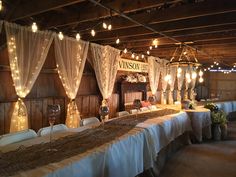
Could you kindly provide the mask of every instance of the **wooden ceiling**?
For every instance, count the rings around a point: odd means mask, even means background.
[[[126,48],[130,51],[141,54],[145,54],[151,44],[153,39],[158,39],[159,43],[158,48],[154,48],[150,51],[151,55],[163,58],[170,59],[178,45],[176,43],[182,43],[186,42],[197,50],[197,58],[201,63],[211,64],[215,61],[232,66],[236,61],[236,0],[114,0],[116,1],[108,0],[3,0],[4,10],[1,14],[1,19],[24,25],[30,25],[35,21],[41,30],[49,29],[57,32],[62,31],[65,35],[74,36],[79,31],[81,39],[101,44],[107,44],[113,46],[122,50]],[[113,27],[111,31],[102,28],[102,22],[111,23]],[[91,29],[96,30],[96,36],[92,37],[90,33]],[[117,44],[115,42],[118,37],[121,43]]]

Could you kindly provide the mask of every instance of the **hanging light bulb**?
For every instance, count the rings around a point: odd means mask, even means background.
[[[207,69],[204,69],[204,71],[207,71]]]
[[[116,40],[116,44],[119,44],[120,43],[120,39],[119,38]]]
[[[135,55],[132,53],[131,57],[134,58],[135,58]]]
[[[91,31],[91,35],[94,37],[96,34],[95,30],[93,28]]]
[[[32,26],[31,29],[32,27],[32,32],[35,32],[33,33],[37,32],[38,28],[36,23],[34,22],[33,22]]]
[[[182,72],[182,68],[178,67],[177,72],[180,74]]]
[[[0,0],[0,12],[3,8],[2,1]]]
[[[127,49],[125,47],[124,51],[125,55],[127,53]]]
[[[190,74],[188,73],[186,73],[186,78],[189,79],[190,79]]]
[[[159,42],[158,39],[154,39],[152,42],[152,43],[155,47],[156,49],[157,47]]]
[[[141,56],[142,60],[144,57],[143,53]]]
[[[112,29],[112,26],[113,25],[109,24],[107,29],[110,30]]]
[[[159,45],[155,45],[155,48],[159,47],[157,46]]]
[[[60,40],[63,40],[64,36],[62,32],[59,32],[58,36]]]
[[[203,75],[203,71],[201,69],[199,72],[199,76],[202,77]]]
[[[194,71],[193,73],[192,71],[192,79],[196,79],[197,75],[198,74]]]
[[[139,58],[138,54],[136,57],[136,60],[140,59]]]
[[[102,24],[104,29],[107,29],[107,25],[104,21],[103,24]]]
[[[81,37],[79,33],[77,33],[76,36],[76,40],[79,41]]]
[[[200,84],[201,83],[205,80],[201,77],[199,79]]]
[[[150,51],[148,49],[147,54],[150,55]]]
[[[152,50],[152,46],[150,46],[149,49]]]

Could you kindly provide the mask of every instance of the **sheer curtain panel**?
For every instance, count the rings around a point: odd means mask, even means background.
[[[8,48],[10,67],[14,85],[16,93],[19,98],[16,104],[15,104],[11,120],[10,132],[20,131],[28,128],[28,117],[26,107],[22,99],[25,98],[30,91],[37,78],[44,63],[49,49],[51,45],[53,38],[53,33],[47,31],[43,32],[39,31],[35,33],[31,31],[31,27],[23,27],[12,23],[4,22],[6,32]]]
[[[170,87],[170,93],[168,97],[168,104],[173,104],[174,102],[174,97],[173,99],[174,95],[174,91],[175,87],[174,89],[177,73],[177,67],[175,66],[170,66],[170,74],[171,78]]]
[[[57,66],[59,76],[62,82],[63,86],[70,101],[67,107],[66,125],[70,128],[77,128],[80,124],[80,117],[78,109],[75,100],[80,84],[83,73],[84,68],[86,59],[87,58],[88,48],[89,43],[81,40],[77,41],[77,40],[72,38],[66,37],[62,40],[59,39],[58,36],[55,36],[55,55]]]
[[[117,72],[118,67],[118,63],[120,56],[120,51],[112,47],[108,46],[104,46],[96,44],[90,44],[91,56],[90,60],[93,67],[94,68],[97,81],[100,91],[103,97],[103,104],[105,104],[105,100],[107,100],[111,95],[113,90]]]
[[[161,83],[162,87],[161,96],[161,104],[166,104],[167,102],[167,93],[166,93],[168,85],[168,81],[166,79],[167,73],[168,75],[168,70],[167,65],[166,65],[168,61],[166,60],[162,60],[161,69]]]
[[[159,82],[160,74],[160,61],[156,58],[151,56],[149,57],[148,58],[148,68],[149,66],[148,71],[149,81],[152,94],[154,95],[156,94]]]

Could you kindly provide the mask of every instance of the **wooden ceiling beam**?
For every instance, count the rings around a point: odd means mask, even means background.
[[[21,3],[15,10],[11,17],[9,18],[11,21],[15,21],[21,19],[35,15],[46,12],[63,7],[71,5],[85,1],[86,0],[31,0],[24,3]]]
[[[235,31],[236,29],[236,21],[235,24],[215,26],[209,27],[197,28],[199,29],[184,30],[169,32],[164,33],[169,36],[176,37],[180,37],[185,36],[185,37],[189,36],[206,34],[219,33],[231,31]],[[146,34],[142,35],[143,34],[135,36],[128,37],[124,36],[125,37],[119,37],[120,41],[123,43],[131,42],[144,41],[148,40],[150,41],[156,38],[158,38],[156,34]],[[99,41],[100,44],[109,45],[110,45],[114,44],[117,37],[116,38],[104,40]]]
[[[58,18],[52,14],[51,19],[55,19],[52,21],[46,24],[45,28],[49,29],[53,27],[62,27],[76,24],[80,26],[78,27],[82,26],[86,28],[88,27],[90,28],[97,24],[101,19],[111,18],[110,17],[110,12],[102,8],[91,3],[92,4],[86,4],[81,6],[79,11],[75,13],[71,12],[70,15],[64,18]],[[142,10],[153,8],[157,8],[166,4],[170,4],[180,2],[183,0],[172,0],[168,1],[164,0],[120,0],[118,1],[114,1],[106,3],[105,5],[117,10],[123,13],[131,13]],[[112,12],[112,22],[119,14]],[[121,17],[117,18],[120,19],[125,20]]]
[[[228,14],[223,15],[225,16],[220,15],[216,15],[204,17],[198,17],[193,19],[189,19],[174,21],[170,23],[168,22],[150,25],[153,28],[164,33],[176,31],[187,30],[191,30],[195,29],[202,28],[217,26],[224,24],[225,25],[235,24],[236,22],[236,18],[235,13],[230,13]],[[102,40],[113,39],[119,37],[134,37],[139,35],[152,34],[154,33],[142,27],[130,27],[132,28],[113,30],[111,31],[97,32],[95,37],[91,37],[90,33],[82,34],[81,35],[82,39],[95,42]],[[160,35],[156,34],[158,38]]]

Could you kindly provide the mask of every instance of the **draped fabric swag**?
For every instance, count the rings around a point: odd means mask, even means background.
[[[165,79],[165,77],[166,77],[168,73],[168,69],[167,65],[166,65],[168,61],[166,60],[162,60],[161,67],[161,83],[162,87],[161,96],[161,104],[167,104],[167,92],[166,94],[168,83]]]
[[[91,56],[90,61],[95,71],[95,73],[98,85],[101,93],[103,97],[103,104],[111,95],[113,90],[117,72],[118,67],[118,63],[120,55],[120,51],[112,47],[108,46],[103,46],[96,44],[90,44],[90,48]]]
[[[185,80],[184,85],[185,83],[184,96],[184,100],[188,99],[189,97],[188,96],[189,90],[191,83],[192,82],[188,82],[188,78],[189,76],[191,79],[192,68],[187,67],[185,71]],[[188,74],[188,77],[187,76]]]
[[[178,86],[177,95],[177,101],[181,101],[182,100],[181,93],[181,92],[185,78],[185,74],[186,68],[182,67],[181,66],[182,72],[181,70],[180,76],[177,77],[177,88]]]
[[[190,95],[190,99],[193,100],[195,99],[195,95],[193,94],[195,94],[194,90],[196,83],[196,78],[192,78],[191,82]]]
[[[161,69],[160,61],[156,58],[151,56],[149,57],[148,58],[148,68],[149,66],[148,71],[149,81],[152,94],[155,95],[157,91],[160,75],[160,67]]]
[[[80,84],[87,56],[89,43],[82,40],[78,41],[72,38],[66,37],[62,40],[60,40],[56,35],[55,38],[55,55],[57,66],[59,76],[62,82],[63,86],[70,101],[67,107],[66,124],[69,128],[77,128],[80,124],[80,117],[78,109],[75,100]]]
[[[22,99],[25,98],[30,91],[37,78],[44,63],[49,49],[53,39],[53,33],[46,31],[43,32],[39,31],[35,33],[31,32],[31,27],[24,27],[11,23],[5,22],[5,27],[7,39],[9,58],[11,73],[16,93],[19,98],[14,107],[13,113],[11,119],[10,132],[20,131],[28,128],[28,117],[26,107]]]
[[[168,102],[169,104],[173,104],[174,102],[174,91],[175,87],[174,89],[177,73],[177,67],[175,66],[170,66],[170,74],[171,78],[170,87],[170,92],[168,98]]]

